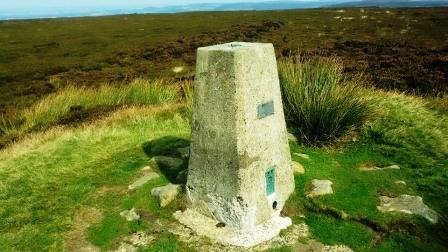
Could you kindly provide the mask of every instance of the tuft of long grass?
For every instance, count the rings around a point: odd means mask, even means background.
[[[358,78],[350,81],[343,78],[343,65],[335,58],[325,58],[305,59],[297,56],[284,59],[279,62],[279,74],[287,122],[290,127],[306,142],[310,144],[317,144],[333,140],[344,135],[351,130],[361,127],[372,115],[373,109],[369,102],[369,96],[363,93],[363,89],[356,83],[362,78]]]
[[[446,115],[443,111],[443,105],[438,108],[433,108],[435,98],[424,98],[416,96],[411,96],[396,92],[384,92],[376,90],[372,95],[372,100],[375,105],[381,109],[381,116],[376,120],[365,127],[363,133],[365,141],[369,144],[377,146],[378,150],[386,155],[393,156],[399,163],[407,163],[410,167],[417,168],[421,168],[436,163],[441,160],[448,160],[448,120]],[[438,172],[433,171],[434,174]]]
[[[74,109],[87,109],[102,106],[140,105],[149,104],[166,104],[175,102],[178,98],[178,89],[173,83],[162,80],[154,80],[136,79],[129,84],[119,86],[107,85],[103,85],[98,88],[87,88],[77,87],[70,85],[59,91],[44,98],[29,108],[25,109],[20,116],[20,120],[13,118],[12,120],[19,121],[22,123],[12,123],[3,118],[0,123],[2,134],[7,136],[20,134],[45,128],[57,121]]]
[[[193,100],[194,94],[193,85],[193,81],[189,80],[188,80],[184,82],[181,87],[186,106],[189,112],[191,113],[193,108]]]

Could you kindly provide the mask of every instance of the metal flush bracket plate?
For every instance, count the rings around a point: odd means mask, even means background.
[[[273,114],[274,114],[274,104],[272,100],[271,101],[264,103],[258,106],[258,119],[261,119]]]
[[[275,193],[275,166],[273,166],[268,171],[267,170],[265,174],[266,182],[266,195],[268,196],[274,193]]]

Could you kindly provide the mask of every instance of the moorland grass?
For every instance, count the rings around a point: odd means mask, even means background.
[[[96,90],[71,87],[45,98],[34,107],[24,112],[24,118],[30,118],[30,124],[23,128],[23,132],[36,130],[0,151],[0,251],[23,251],[64,250],[67,232],[77,226],[74,216],[83,206],[97,209],[103,214],[85,230],[87,241],[104,250],[116,249],[124,235],[141,230],[151,233],[156,240],[142,251],[185,251],[196,245],[181,243],[174,234],[158,229],[154,224],[156,220],[168,226],[172,220],[171,214],[180,208],[176,202],[163,209],[159,208],[155,198],[149,196],[152,188],[168,183],[169,179],[162,174],[160,178],[150,182],[133,192],[121,192],[124,188],[139,176],[139,169],[148,164],[149,155],[144,149],[149,141],[170,137],[188,139],[193,90],[190,81],[181,85],[183,97],[178,99],[179,89],[158,81],[154,82],[138,79],[126,87],[103,86]],[[327,146],[320,147],[291,143],[291,152],[307,153],[311,159],[304,160],[293,154],[293,159],[305,166],[305,174],[295,175],[296,191],[287,203],[285,213],[293,218],[295,223],[307,222],[313,238],[328,244],[345,244],[358,251],[433,251],[447,248],[443,237],[448,231],[446,227],[448,199],[448,116],[441,108],[447,102],[441,98],[437,104],[430,104],[431,99],[355,87],[358,99],[369,100],[369,109],[376,111],[376,117],[364,125],[357,140],[352,142],[336,141]],[[334,105],[347,113],[352,111],[341,92],[343,79],[338,76],[341,67],[334,59],[325,59],[302,67],[291,61],[291,80],[302,80],[303,76],[317,83],[317,87],[297,88],[292,85],[283,95],[309,99],[309,110],[298,111],[307,117],[320,116],[308,114],[318,111],[334,111]],[[440,223],[433,225],[421,217],[402,214],[381,214],[376,208],[379,195],[397,196],[404,193],[423,197],[424,202],[440,214]],[[60,118],[74,106],[112,106],[119,104],[128,105],[103,118],[75,127],[57,126],[41,131]],[[328,179],[333,181],[334,194],[312,199],[305,196],[313,179]],[[381,165],[398,164],[402,169],[366,172],[357,169],[362,162]],[[119,214],[123,209],[135,208],[145,214],[141,221],[125,222]],[[321,210],[325,208],[350,216],[345,219]],[[375,230],[358,219],[363,219],[378,226],[381,230]],[[330,128],[337,118],[328,115],[325,119]],[[406,186],[395,184],[395,180],[405,180]],[[318,69],[310,68],[312,64],[320,64]],[[314,104],[320,104],[317,109],[311,109]],[[291,113],[285,104],[287,116]],[[332,102],[324,102],[326,97]],[[332,134],[335,139],[340,134]],[[299,217],[304,212],[305,219]]]
[[[305,143],[313,144],[324,143],[335,139],[344,135],[352,129],[359,129],[373,115],[373,111],[368,94],[359,86],[363,83],[356,83],[362,79],[358,78],[349,81],[343,78],[343,65],[335,58],[318,58],[306,59],[299,57],[290,57],[279,61],[279,74],[284,104],[286,120],[290,128],[303,139]]]
[[[307,52],[327,48],[329,53],[343,57],[350,71],[364,71],[378,80],[375,85],[405,89],[415,88],[429,89],[428,82],[436,83],[442,77],[446,56],[445,46],[448,29],[447,8],[402,8],[393,10],[377,8],[346,8],[342,14],[336,9],[306,9],[275,11],[200,12],[169,14],[124,15],[95,17],[28,20],[10,20],[0,21],[0,105],[0,113],[15,113],[17,107],[21,108],[29,106],[46,94],[54,91],[52,79],[60,79],[62,83],[68,81],[80,86],[90,83],[122,81],[144,76],[151,78],[178,76],[171,68],[182,65],[187,69],[194,68],[194,50],[173,56],[165,53],[173,50],[182,51],[192,44],[197,45],[207,41],[208,45],[238,40],[272,42],[279,57],[298,46]],[[265,20],[284,23],[281,29],[259,34],[257,27]],[[146,53],[158,48],[160,60],[149,59]],[[242,29],[256,26],[245,31],[252,38],[236,33]],[[444,88],[443,81],[437,87]],[[343,20],[349,16],[354,20]]]
[[[143,201],[136,206],[157,213],[154,209],[157,204],[154,198],[150,197],[148,191],[154,186],[167,183],[167,179],[163,178],[144,188],[139,197],[111,193],[104,195],[96,192],[101,188],[114,188],[114,186],[126,186],[138,175],[139,169],[145,165],[149,159],[142,147],[145,142],[167,135],[188,138],[188,120],[179,107],[131,107],[117,112],[104,119],[77,129],[60,127],[31,135],[20,142],[0,151],[0,251],[63,251],[65,233],[76,225],[73,218],[75,211],[85,204],[101,210],[110,226],[100,224],[92,226],[93,231],[103,231],[102,235],[92,239],[98,246],[109,247],[113,239],[118,238],[114,234],[116,225],[120,224],[119,233],[144,228],[134,223],[124,226],[118,213],[133,202]]]
[[[31,131],[35,131],[44,129],[50,125],[56,123],[73,110],[86,110],[100,106],[111,107],[126,105],[163,104],[174,103],[178,98],[178,90],[175,84],[172,82],[161,80],[154,80],[136,79],[127,85],[110,85],[104,84],[97,88],[87,88],[77,87],[73,85],[68,86],[54,94],[51,94],[39,101],[29,108],[23,110],[17,117],[0,120],[0,135],[13,136],[17,136]]]
[[[393,92],[371,91],[372,104],[379,113],[377,119],[368,123],[360,133],[360,141],[323,147],[309,147],[293,144],[291,152],[301,152],[310,155],[310,160],[301,159],[294,155],[293,159],[304,165],[306,171],[304,175],[296,176],[296,194],[288,204],[292,204],[306,212],[313,212],[305,220],[316,237],[321,241],[332,244],[347,244],[355,250],[382,251],[433,251],[442,249],[446,246],[444,237],[448,230],[446,226],[447,218],[446,211],[448,204],[448,151],[447,147],[448,137],[448,117],[427,105],[430,100]],[[422,196],[424,202],[439,213],[440,222],[434,226],[421,217],[393,213],[383,215],[377,210],[378,196],[385,195],[393,197],[401,194],[406,194]],[[334,182],[333,187],[335,194],[311,200],[305,197],[305,193],[314,178],[321,179],[328,179]],[[338,213],[344,213],[356,219],[364,218],[385,230],[378,233],[372,233],[372,226],[359,226],[360,222],[339,218],[326,214],[323,208],[332,209]],[[402,169],[371,172],[359,171],[359,164],[368,163],[381,165],[398,164]],[[395,184],[396,180],[405,180],[406,186]],[[385,237],[373,243],[378,235]],[[399,225],[408,227],[401,227],[396,230]],[[387,234],[393,228],[394,232]]]
[[[188,105],[166,105],[166,107],[133,107],[121,109],[105,118],[79,128],[59,127],[42,132],[33,133],[24,139],[0,151],[0,220],[0,251],[63,250],[65,234],[76,225],[73,217],[78,209],[84,206],[99,208],[103,215],[88,228],[87,239],[93,244],[105,250],[116,249],[122,236],[138,230],[145,230],[155,236],[154,242],[143,251],[168,251],[185,250],[196,245],[179,242],[175,236],[167,232],[161,232],[151,224],[156,219],[166,223],[172,221],[170,216],[177,208],[175,203],[164,209],[158,209],[156,200],[148,195],[153,187],[169,182],[164,176],[147,184],[135,192],[124,194],[115,188],[124,188],[139,175],[139,169],[148,163],[148,157],[144,150],[145,143],[151,140],[171,136],[188,139],[189,134]],[[428,107],[425,99],[401,94],[374,91],[377,98],[371,102],[375,107],[383,109],[378,119],[370,123],[360,134],[360,141],[336,144],[328,147],[312,147],[291,143],[291,151],[306,153],[311,157],[307,161],[292,154],[292,158],[305,166],[305,174],[295,176],[296,192],[289,200],[285,211],[296,223],[305,221],[310,227],[313,238],[328,244],[345,244],[358,251],[407,251],[417,248],[422,251],[444,250],[443,234],[446,234],[447,178],[447,156],[446,145],[448,133],[447,117]],[[440,213],[441,223],[434,225],[419,217],[402,214],[380,214],[376,208],[378,196],[383,195],[395,196],[404,193],[422,196],[425,203]],[[335,194],[312,200],[304,196],[314,178],[332,180]],[[349,219],[342,219],[319,211],[324,206],[357,218],[364,218],[386,229],[392,229],[390,234],[378,233],[362,223]],[[143,219],[139,222],[124,222],[118,212],[132,207],[145,212],[152,220]],[[402,170],[365,172],[357,170],[360,163],[399,164]],[[406,180],[406,186],[394,184],[395,180]],[[305,213],[306,219],[299,218],[300,213]]]

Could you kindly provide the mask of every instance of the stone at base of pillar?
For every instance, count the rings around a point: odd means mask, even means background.
[[[289,226],[293,224],[289,217],[274,216],[266,222],[257,226],[250,230],[242,231],[228,226],[220,227],[217,225],[219,222],[209,217],[203,215],[191,209],[188,209],[183,212],[179,211],[174,213],[174,217],[182,224],[186,226],[201,236],[205,236],[215,242],[226,245],[230,245],[244,247],[248,248],[269,240],[279,235],[280,231],[287,228]]]

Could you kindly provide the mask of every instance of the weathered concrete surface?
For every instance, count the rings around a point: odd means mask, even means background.
[[[279,235],[280,231],[286,228],[292,224],[291,218],[286,217],[276,216],[261,224],[254,227],[249,230],[243,230],[227,226],[220,226],[218,221],[203,215],[191,209],[188,209],[183,212],[177,211],[173,216],[181,223],[193,230],[196,234],[210,238],[211,240],[225,245],[229,245],[245,247],[250,247],[269,240]]]
[[[202,214],[214,218],[228,226],[240,229],[252,229],[278,215],[286,200],[294,189],[294,181],[278,76],[274,50],[272,44],[236,42],[198,49],[193,109],[189,167],[186,189],[190,207]],[[275,177],[275,191],[268,199],[266,173],[274,168]]]
[[[169,184],[164,186],[153,188],[151,191],[151,195],[157,197],[159,201],[160,206],[163,207],[167,206],[170,203],[176,198],[180,191],[181,190],[181,186],[176,184]]]
[[[313,197],[322,195],[331,194],[333,193],[332,186],[333,182],[332,182],[329,180],[323,180],[313,179],[312,182],[312,186],[311,191],[306,195],[309,197]]]
[[[393,211],[398,212],[409,214],[416,214],[422,216],[428,220],[432,223],[438,223],[438,215],[435,211],[430,208],[425,204],[420,196],[413,196],[404,194],[395,198],[391,198],[386,196],[379,196],[380,202],[380,206],[377,206],[378,210],[382,212],[389,212]]]
[[[280,250],[285,247],[290,248],[290,251],[307,252],[330,252],[351,252],[352,250],[348,247],[344,245],[334,245],[332,246],[326,245],[318,241],[311,239],[308,226],[304,223],[294,224],[290,226],[279,235],[273,238],[250,248],[219,243],[215,240],[197,234],[207,232],[204,230],[215,229],[222,230],[216,226],[217,221],[211,220],[214,225],[207,226],[195,225],[196,229],[200,229],[198,232],[187,226],[179,223],[164,224],[163,228],[168,227],[168,231],[176,235],[180,241],[191,245],[196,251],[213,252],[219,252],[223,251],[232,252],[263,251],[279,249]],[[182,213],[178,212],[173,215],[182,215]],[[192,221],[200,223],[198,221],[192,220]],[[223,240],[220,236],[217,238]]]

